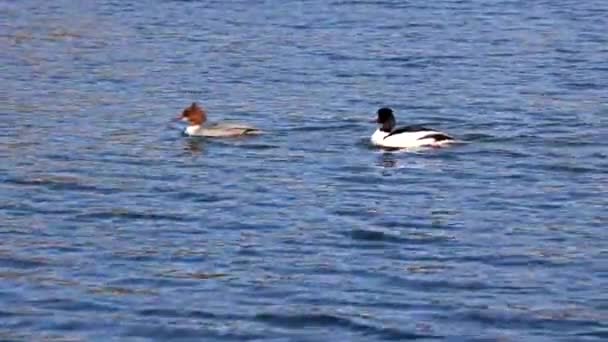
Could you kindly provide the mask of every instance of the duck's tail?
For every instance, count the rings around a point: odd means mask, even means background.
[[[244,130],[243,135],[260,135],[265,133],[265,132],[259,129],[255,128],[249,128]]]

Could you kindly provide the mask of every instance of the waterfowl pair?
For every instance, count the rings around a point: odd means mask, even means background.
[[[381,125],[371,136],[371,143],[377,146],[391,148],[411,148],[428,146],[433,147],[438,147],[456,141],[452,137],[442,132],[417,125],[407,126],[396,128],[396,121],[392,109],[385,107],[377,110],[377,118],[373,121]],[[207,114],[205,110],[196,103],[192,103],[189,107],[185,108],[178,119],[189,122],[189,126],[185,129],[184,134],[191,136],[216,137],[232,137],[248,135],[256,135],[262,133],[262,131],[254,127],[247,125],[232,123],[221,123],[210,125],[205,125],[207,118]]]

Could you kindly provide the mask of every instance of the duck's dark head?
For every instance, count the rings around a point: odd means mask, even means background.
[[[381,130],[385,132],[391,132],[394,128],[396,124],[392,109],[387,107],[384,107],[377,110],[377,118],[376,122],[381,125]]]

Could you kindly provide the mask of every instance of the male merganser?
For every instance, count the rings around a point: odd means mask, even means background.
[[[427,146],[438,147],[455,141],[453,138],[442,132],[416,125],[395,128],[396,124],[392,109],[384,107],[377,110],[377,118],[375,122],[381,125],[373,134],[371,137],[372,144],[379,146],[391,148],[411,148]]]
[[[206,111],[195,103],[183,110],[182,115],[177,118],[189,123],[189,126],[185,129],[184,134],[191,136],[218,137],[233,137],[245,135],[253,135],[262,133],[262,131],[251,126],[231,123],[221,123],[207,126],[203,126],[207,120],[207,115]]]

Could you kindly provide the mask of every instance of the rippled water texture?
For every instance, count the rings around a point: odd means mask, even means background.
[[[0,159],[0,341],[97,340],[190,340],[357,341],[427,339],[525,341],[599,341],[608,339],[608,3],[604,1],[198,1],[6,1],[0,1]],[[375,128],[369,121],[377,107],[393,106],[400,124],[429,124],[467,142],[454,148],[390,153],[369,147],[368,139]],[[231,119],[259,126],[268,133],[251,139],[207,140],[183,138],[180,125],[169,121],[194,100],[206,106],[212,120]]]

